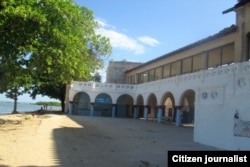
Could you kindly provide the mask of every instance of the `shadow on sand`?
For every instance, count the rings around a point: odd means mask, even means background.
[[[177,127],[172,125],[158,124],[154,122],[146,122],[142,120],[137,120],[116,118],[98,117],[76,116],[69,116],[67,117],[81,126],[76,128],[67,126],[53,130],[53,135],[55,143],[55,150],[59,166],[90,167],[94,166],[111,167],[115,166],[124,167],[130,166],[133,167],[163,167],[167,166],[167,150],[216,150],[216,148],[206,146],[193,142],[193,128]]]

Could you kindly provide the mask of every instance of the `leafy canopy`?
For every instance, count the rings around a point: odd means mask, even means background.
[[[73,80],[87,80],[91,78],[91,73],[103,65],[102,56],[107,55],[111,53],[111,47],[108,39],[95,33],[95,29],[99,27],[98,23],[94,19],[93,12],[87,8],[76,5],[73,0],[24,0],[20,1],[10,0],[0,0],[0,79],[5,81],[0,86],[1,92],[14,88],[26,88],[24,90],[33,89],[33,96],[40,93],[46,95],[48,87],[53,89]]]

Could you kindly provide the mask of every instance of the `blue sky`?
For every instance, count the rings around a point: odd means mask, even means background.
[[[74,0],[78,5],[87,7],[94,12],[95,19],[103,26],[96,32],[109,37],[113,48],[112,55],[106,58],[105,57],[106,67],[109,60],[119,61],[124,60],[138,62],[145,62],[182,47],[217,33],[221,30],[234,24],[235,24],[235,11],[224,15],[221,12],[233,6],[238,2],[235,0],[211,0],[207,1],[193,0],[176,0],[172,1],[164,0],[107,0],[103,1],[99,0]],[[26,95],[19,98],[19,101],[23,102],[32,101],[33,100]],[[106,79],[105,68],[99,71],[102,76],[102,82]],[[40,96],[34,101],[46,101],[50,98]],[[0,94],[0,101],[5,100],[5,96]]]
[[[216,33],[225,28],[235,24],[235,11],[224,15],[221,12],[233,6],[238,2],[235,0],[211,0],[207,1],[193,0],[176,0],[172,1],[164,0],[157,0],[153,1],[147,0],[107,0],[103,1],[93,0],[74,0],[78,5],[87,7],[94,12],[95,19],[103,26],[96,32],[99,33],[110,38],[111,44],[113,48],[113,52],[111,56],[106,59],[106,66],[109,60],[119,61],[124,60],[138,62],[145,62],[182,47],[207,37]],[[101,72],[103,80],[104,82],[106,77],[104,68]]]

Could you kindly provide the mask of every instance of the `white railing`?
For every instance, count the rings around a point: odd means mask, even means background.
[[[84,90],[101,91],[135,91],[137,86],[138,85],[126,84],[122,84],[108,83],[92,82],[84,82],[74,81],[70,87],[76,90]]]
[[[184,74],[169,78],[159,80],[145,83],[141,84],[126,84],[108,83],[90,82],[86,82],[74,81],[71,86],[74,90],[85,90],[94,91],[111,92],[115,91],[126,92],[134,92],[144,90],[150,87],[152,89],[151,90],[155,88],[159,89],[160,85],[165,84],[170,84],[168,85],[175,84],[184,84],[188,82],[194,82],[198,81],[203,82],[206,80],[210,80],[217,77],[226,77],[229,75],[234,75],[238,73],[243,73],[250,72],[250,62],[239,62],[241,63],[237,63],[226,66],[222,66],[217,68],[205,70],[202,70],[197,72]]]

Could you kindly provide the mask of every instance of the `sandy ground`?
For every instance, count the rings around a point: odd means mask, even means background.
[[[72,116],[53,114],[47,114],[33,117],[26,114],[20,114],[13,116],[6,116],[18,120],[22,119],[22,124],[12,124],[8,123],[0,125],[0,167],[36,167],[40,166],[51,167],[55,166],[72,167],[96,167],[100,166],[105,167],[167,167],[167,154],[168,150],[215,150],[215,148],[198,144],[193,142],[193,128],[179,127],[175,127],[174,125],[158,124],[154,122],[139,120],[115,118],[99,117]],[[9,119],[5,116],[0,116],[0,118]]]

